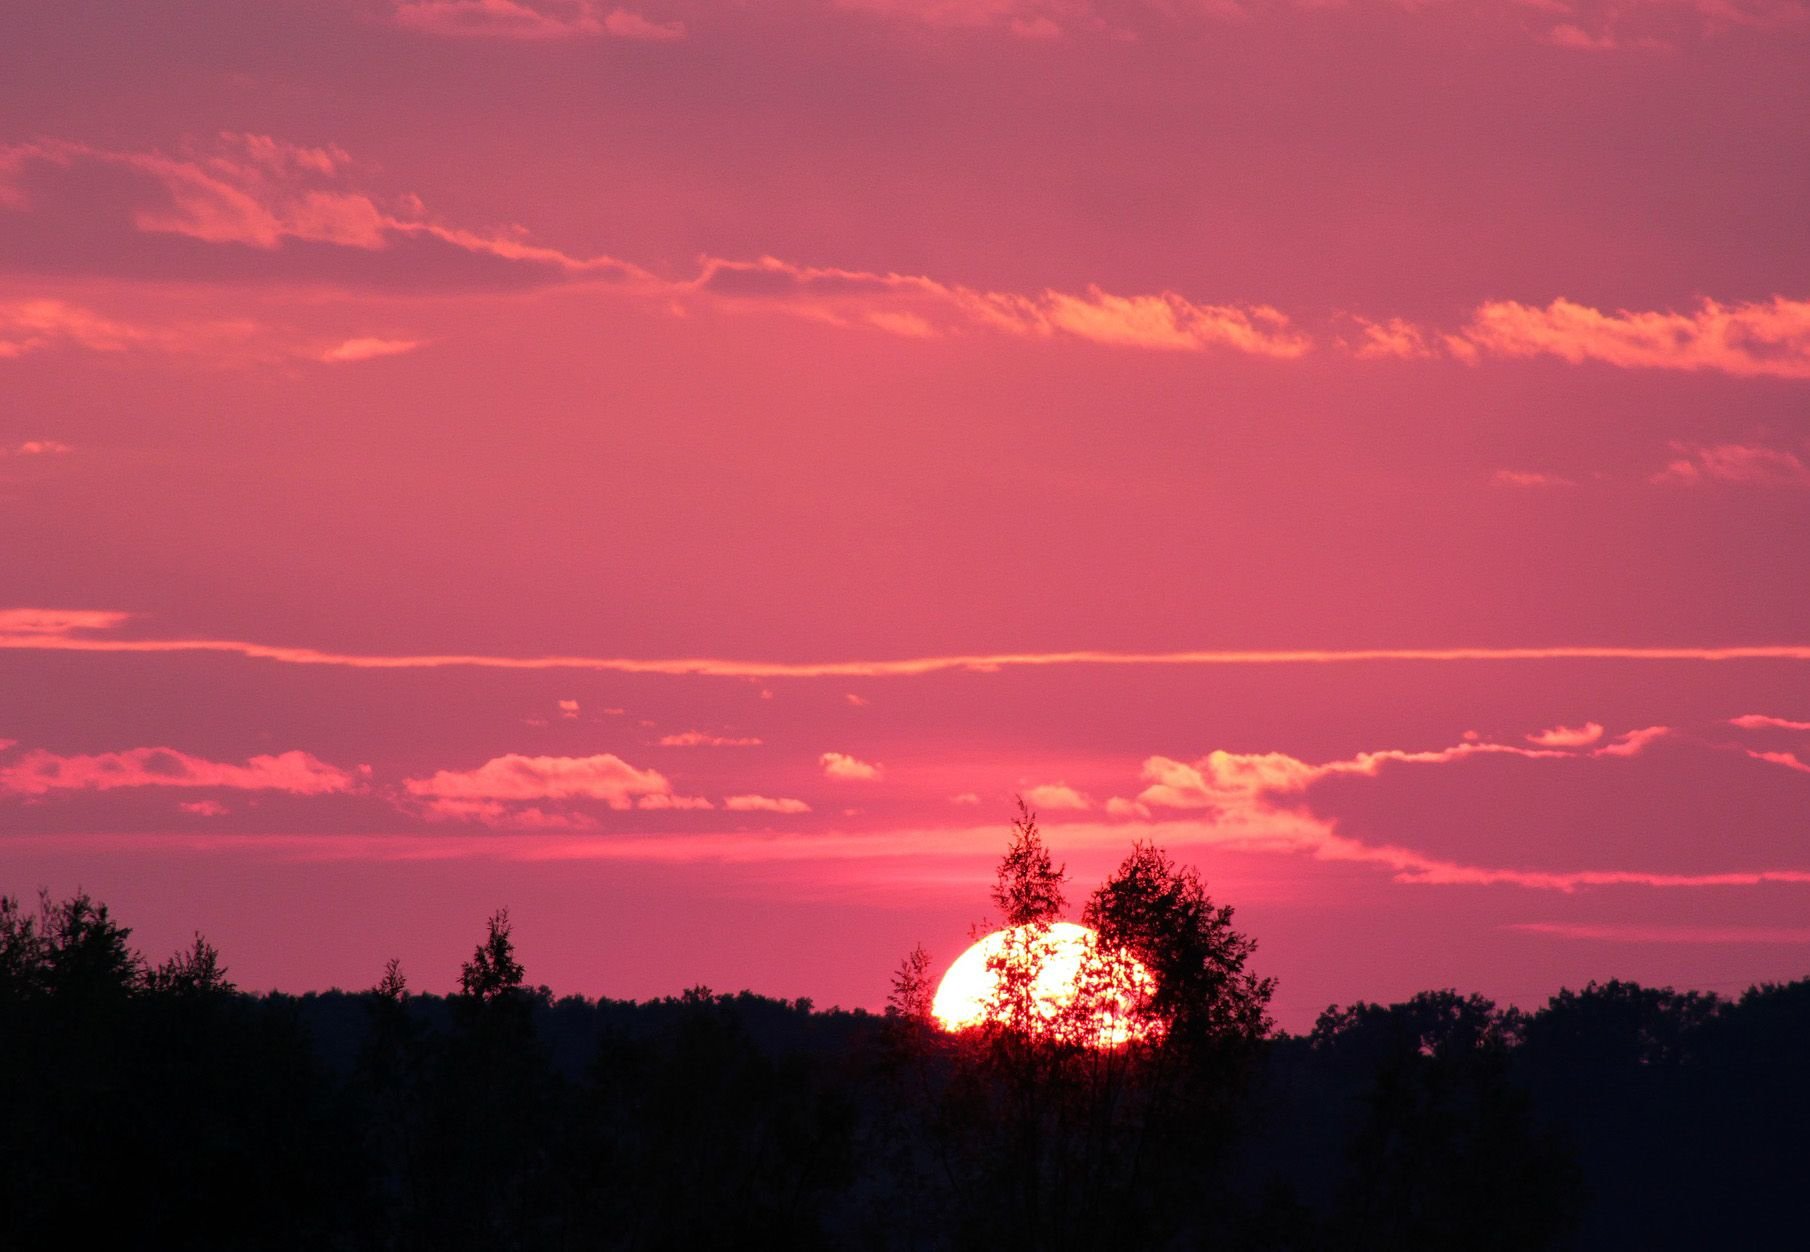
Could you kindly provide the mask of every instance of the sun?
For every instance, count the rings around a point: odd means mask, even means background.
[[[1092,928],[1060,921],[1045,927],[1022,926],[993,932],[972,945],[948,968],[933,999],[932,1016],[945,1031],[958,1032],[982,1025],[997,1015],[1002,963],[1022,962],[1034,969],[1032,1030],[1037,1033],[1071,1031],[1090,1046],[1113,1047],[1149,1036],[1155,1024],[1136,1019],[1134,1007],[1155,988],[1147,968],[1127,954],[1103,952]],[[1095,983],[1094,1005],[1077,1013],[1076,1002],[1085,982]]]

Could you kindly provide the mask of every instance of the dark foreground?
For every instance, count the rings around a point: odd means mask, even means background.
[[[649,1004],[554,998],[502,970],[502,983],[452,996],[410,995],[395,971],[373,992],[254,996],[233,991],[206,945],[153,971],[137,964],[102,914],[61,946],[0,952],[0,1247],[411,1248],[1683,1248],[1784,1246],[1800,1236],[1810,1181],[1810,980],[1753,989],[1734,1001],[1612,982],[1561,995],[1529,1015],[1449,992],[1328,1012],[1308,1037],[1270,1036],[1235,1054],[1202,1054],[1187,1073],[1144,1070],[1132,1054],[1049,1057],[1024,1040],[949,1039],[909,1020],[701,990]]]

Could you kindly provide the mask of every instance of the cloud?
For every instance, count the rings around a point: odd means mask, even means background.
[[[1562,476],[1540,472],[1499,469],[1492,476],[1491,481],[1494,485],[1515,488],[1539,489],[1569,487],[1573,487],[1577,485],[1575,480]]]
[[[196,816],[211,817],[223,816],[231,812],[225,805],[213,800],[180,802],[178,806],[180,811]]]
[[[1791,752],[1779,751],[1762,751],[1749,749],[1745,752],[1751,758],[1767,763],[1777,765],[1795,772],[1810,774],[1810,765]]]
[[[639,770],[611,753],[584,757],[528,756],[512,753],[490,759],[471,771],[440,770],[428,777],[405,780],[403,786],[410,795],[439,800],[527,801],[558,798],[600,801],[615,810],[628,810],[649,796],[672,796],[671,782],[655,770]]]
[[[1558,938],[1642,944],[1774,944],[1797,945],[1810,944],[1810,928],[1732,926],[1724,927],[1606,923],[1571,923],[1531,922],[1510,924],[1507,928],[1519,932]]]
[[[691,747],[698,746],[721,747],[760,746],[763,742],[759,737],[739,737],[719,736],[694,730],[662,736],[658,742],[660,746],[673,747]]]
[[[1503,357],[1554,356],[1572,363],[1591,361],[1622,367],[1721,372],[1743,377],[1810,378],[1810,302],[1775,296],[1767,302],[1731,304],[1704,299],[1694,312],[1620,310],[1609,313],[1559,297],[1543,308],[1512,301],[1492,301],[1479,306],[1457,338],[1480,352]]]
[[[1275,796],[1298,795],[1323,779],[1336,776],[1376,777],[1385,766],[1401,764],[1439,765],[1478,756],[1501,755],[1540,760],[1635,756],[1671,730],[1657,726],[1631,731],[1585,754],[1552,747],[1524,748],[1508,744],[1467,741],[1446,748],[1424,751],[1386,750],[1363,752],[1353,757],[1316,764],[1279,752],[1252,754],[1215,750],[1191,764],[1159,755],[1146,759],[1142,773],[1147,785],[1136,801],[1150,807],[1229,810],[1260,804]],[[1589,729],[1557,728],[1576,746],[1595,742],[1597,737],[1583,738]]]
[[[1760,714],[1747,714],[1729,720],[1729,724],[1744,729],[1779,729],[1795,731],[1810,731],[1810,721],[1801,721]]]
[[[1560,725],[1526,736],[1528,742],[1545,747],[1581,747],[1596,743],[1604,735],[1604,726],[1593,721],[1576,727]]]
[[[710,257],[690,289],[732,303],[774,305],[836,323],[868,325],[917,338],[965,330],[991,330],[1030,338],[1070,337],[1108,346],[1187,351],[1221,348],[1276,358],[1297,358],[1311,350],[1312,340],[1293,328],[1287,315],[1268,305],[1239,306],[1198,304],[1176,293],[1117,295],[1092,286],[1079,294],[1048,290],[1036,295],[996,292],[943,283],[927,277],[799,265],[768,256],[752,262]]]
[[[580,709],[579,702],[575,699],[561,699],[556,702],[561,718],[569,720],[579,718]]]
[[[62,140],[44,140],[0,148],[0,260],[22,273],[101,273],[112,277],[184,281],[298,281],[330,286],[430,290],[509,289],[586,279],[612,282],[647,276],[608,257],[582,258],[527,242],[522,231],[474,231],[436,221],[413,194],[382,196],[350,185],[358,165],[338,147],[306,148],[261,135],[224,132],[177,153],[115,149]]]
[[[605,16],[603,23],[605,31],[616,38],[662,42],[682,40],[687,36],[686,23],[678,20],[663,22],[654,21],[639,13],[617,8]]]
[[[581,831],[596,829],[599,823],[589,815],[578,811],[545,808],[537,805],[511,804],[496,800],[448,798],[432,798],[417,807],[416,811],[429,821],[470,822],[504,829]]]
[[[391,19],[400,27],[438,36],[538,40],[602,35],[606,29],[589,0],[405,0],[396,4]]]
[[[58,456],[72,454],[75,450],[73,446],[56,440],[46,439],[35,439],[21,442],[9,449],[0,446],[0,456],[8,455],[25,456]]]
[[[410,351],[422,345],[420,341],[361,337],[344,340],[324,348],[308,336],[245,318],[206,320],[180,319],[158,324],[124,321],[60,299],[36,298],[0,302],[0,360],[15,359],[46,351],[72,348],[104,354],[121,354],[134,351],[204,358],[216,363],[255,363],[297,359],[328,363],[351,362]],[[40,439],[19,445],[15,452],[27,455],[72,451],[68,445]]]
[[[683,39],[687,31],[683,21],[657,22],[630,10],[615,8],[602,15],[593,0],[399,0],[392,13],[392,21],[402,28],[442,37],[545,41],[608,36],[622,39],[663,41]]]
[[[106,790],[146,786],[195,787],[278,791],[296,795],[319,795],[362,790],[361,776],[334,767],[303,751],[254,756],[243,764],[207,760],[165,747],[146,747],[117,752],[65,755],[35,749],[0,768],[0,793],[39,797],[54,791]]]
[[[1030,787],[1023,793],[1025,801],[1033,807],[1038,809],[1072,811],[1085,810],[1093,807],[1092,801],[1080,791],[1061,782]]]
[[[423,346],[424,341],[416,340],[360,337],[345,340],[325,350],[318,359],[328,363],[356,362],[409,353]]]
[[[1363,336],[1355,347],[1347,346],[1360,359],[1426,359],[1442,355],[1439,342],[1426,331],[1400,318],[1392,318],[1380,323],[1357,317]]]
[[[975,792],[965,792],[949,797],[949,803],[957,805],[973,806],[981,804],[981,797]]]
[[[843,781],[876,781],[882,776],[882,766],[861,761],[853,756],[837,752],[825,752],[819,759],[825,777]]]
[[[610,657],[573,655],[521,656],[465,653],[389,654],[348,653],[218,638],[127,638],[105,634],[130,621],[130,613],[22,608],[0,611],[0,649],[155,654],[198,652],[223,653],[286,664],[372,669],[482,668],[529,671],[566,670],[656,675],[752,678],[902,678],[957,671],[988,673],[1010,668],[1329,665],[1404,662],[1443,664],[1591,660],[1657,662],[1722,662],[1732,660],[1810,661],[1810,644],[1738,645],[1719,647],[1558,646],[1135,652],[1088,649],[1060,652],[986,653],[837,661],[768,661],[715,658]]]
[[[1773,488],[1810,489],[1810,468],[1795,452],[1760,446],[1732,444],[1699,447],[1675,442],[1671,447],[1678,456],[1649,480],[1656,485],[1692,487],[1714,482]]]
[[[774,798],[756,794],[743,794],[726,797],[724,807],[730,811],[745,812],[761,811],[785,814],[799,814],[811,811],[810,806],[802,800],[790,798]]]

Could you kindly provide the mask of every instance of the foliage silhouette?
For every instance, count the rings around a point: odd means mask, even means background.
[[[1737,998],[1597,982],[1525,1012],[1450,991],[1328,1010],[1304,1037],[1267,1029],[1268,982],[1249,972],[1250,946],[1195,874],[1140,846],[1088,900],[1082,915],[1157,975],[1136,1008],[1162,1027],[1115,1048],[1090,1047],[1074,1021],[1025,1032],[994,1026],[950,1036],[928,1021],[929,958],[907,959],[890,1016],[814,1010],[809,1003],[694,990],[645,1004],[563,997],[527,985],[506,914],[494,915],[452,995],[414,991],[393,960],[370,991],[250,995],[232,989],[222,957],[203,939],[152,969],[129,945],[130,932],[91,898],[0,900],[0,1247],[30,1250],[82,1239],[142,1247],[346,1249],[1061,1248],[1083,1245],[1241,1248],[1786,1247],[1799,1240],[1810,1166],[1800,1140],[1810,1117],[1810,980],[1754,987]],[[1022,812],[1003,875],[1063,886],[1029,814]]]

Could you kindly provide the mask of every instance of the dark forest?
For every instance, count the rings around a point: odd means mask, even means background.
[[[885,1015],[698,988],[654,1002],[595,1001],[532,985],[515,956],[507,911],[491,916],[451,992],[416,990],[393,961],[370,990],[298,995],[241,992],[207,939],[158,964],[132,950],[129,929],[88,896],[0,904],[0,1246],[22,1249],[106,1242],[128,1247],[417,1249],[474,1248],[1676,1248],[1781,1246],[1810,1184],[1810,980],[1754,987],[1735,999],[1612,981],[1560,993],[1531,1013],[1449,990],[1327,1009],[1306,1036],[1275,1032],[1263,1011],[1271,986],[1242,969],[1253,948],[1195,875],[1142,846],[1087,903],[1087,920],[1144,955],[1158,976],[1162,1037],[1104,1050],[999,1023],[949,1035],[928,1018],[928,969],[918,953],[901,964]],[[993,898],[1008,922],[1035,921],[1062,908],[1061,881],[1028,818],[1016,828]]]

